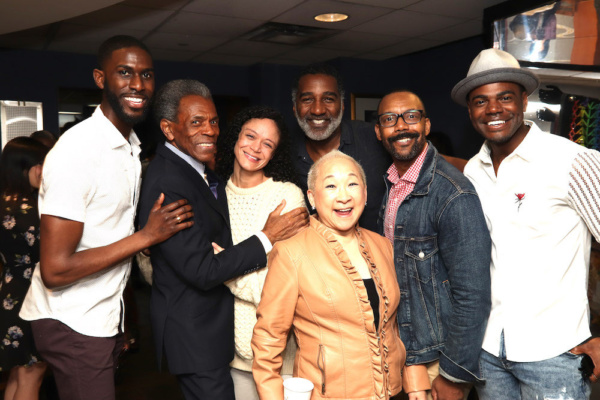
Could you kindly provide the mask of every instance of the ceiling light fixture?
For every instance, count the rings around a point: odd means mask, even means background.
[[[339,13],[323,13],[325,14],[320,14],[314,17],[315,20],[322,22],[338,22],[346,20],[349,16],[347,14]]]

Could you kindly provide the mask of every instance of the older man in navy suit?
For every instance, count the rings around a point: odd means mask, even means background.
[[[150,164],[142,189],[141,202],[142,215],[146,215],[160,193],[164,193],[166,200],[187,199],[194,209],[194,225],[189,229],[180,232],[162,244],[152,248],[151,254],[154,271],[151,316],[158,359],[164,349],[170,372],[176,375],[186,399],[234,399],[233,385],[229,370],[234,351],[233,296],[222,282],[266,266],[266,254],[275,242],[291,236],[308,222],[307,209],[299,208],[282,215],[283,203],[270,215],[263,231],[232,247],[225,186],[204,164],[213,159],[219,134],[218,117],[210,92],[206,86],[195,80],[177,80],[166,83],[157,96],[155,113],[167,142],[158,148],[156,157]],[[212,242],[227,249],[215,255]]]

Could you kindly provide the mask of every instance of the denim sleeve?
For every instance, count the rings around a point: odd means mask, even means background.
[[[479,357],[491,306],[490,261],[491,257],[491,240],[478,196],[472,192],[461,192],[447,202],[438,218],[438,235],[440,255],[446,267],[451,290],[453,310],[447,325],[448,329],[444,350],[440,355],[440,373],[451,380],[471,382],[483,380],[479,366]]]

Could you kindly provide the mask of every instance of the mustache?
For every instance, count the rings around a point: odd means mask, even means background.
[[[417,138],[419,137],[419,134],[414,132],[408,132],[404,131],[399,133],[398,134],[388,138],[388,143],[392,144],[396,141],[404,139],[408,139]]]

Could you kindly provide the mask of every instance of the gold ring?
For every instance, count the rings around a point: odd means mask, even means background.
[[[176,217],[176,218],[179,224],[180,222],[181,224],[181,219],[179,215],[177,216]]]

